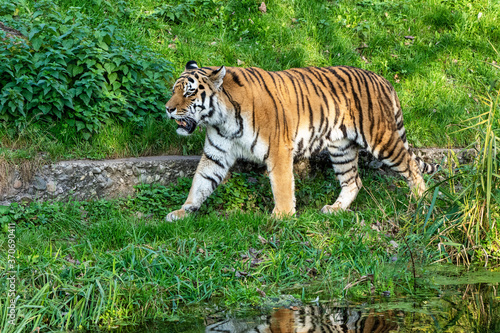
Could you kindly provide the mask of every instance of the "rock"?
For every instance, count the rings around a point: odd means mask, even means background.
[[[28,195],[23,195],[25,196],[21,196],[18,201],[22,203],[29,203],[33,201],[32,197]]]
[[[56,183],[52,180],[47,183],[47,191],[53,193],[56,191]]]
[[[279,295],[279,297],[265,297],[263,298],[261,308],[265,310],[270,310],[278,308],[288,308],[294,306],[302,306],[302,302],[298,299],[291,295]]]
[[[21,180],[17,179],[16,179],[13,186],[16,189],[18,189],[22,187],[22,183]]]
[[[40,191],[45,191],[47,187],[46,181],[42,178],[39,176],[35,176],[33,184],[34,188]]]
[[[105,186],[105,188],[108,188],[113,185],[114,181],[110,178],[107,178]]]

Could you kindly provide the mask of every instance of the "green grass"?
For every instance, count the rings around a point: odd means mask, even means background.
[[[51,202],[0,207],[0,248],[8,250],[8,223],[16,223],[16,267],[17,327],[26,324],[27,330],[39,327],[68,329],[122,326],[157,319],[173,320],[198,314],[214,304],[225,309],[245,309],[266,302],[258,289],[268,296],[291,295],[304,301],[314,299],[318,292],[331,298],[362,299],[372,295],[372,285],[366,277],[372,275],[375,295],[387,290],[395,297],[435,292],[436,288],[424,266],[439,261],[473,263],[487,258],[490,264],[500,259],[497,239],[499,225],[494,223],[477,234],[479,241],[467,242],[475,233],[463,233],[463,225],[481,226],[481,221],[471,220],[465,208],[469,201],[462,191],[455,192],[448,189],[459,185],[474,192],[478,185],[473,167],[467,166],[444,174],[452,177],[445,180],[425,177],[431,188],[425,200],[418,202],[408,198],[410,190],[404,181],[362,169],[363,189],[349,211],[331,215],[319,214],[321,206],[334,200],[340,189],[332,171],[321,172],[310,178],[296,179],[297,216],[277,220],[270,218],[273,202],[268,177],[257,174],[236,173],[212,195],[197,213],[175,223],[165,223],[164,215],[183,204],[192,180],[182,177],[174,186],[139,185],[135,196],[121,199],[63,203]],[[3,278],[0,283],[0,301],[6,310],[8,286]],[[0,251],[0,267],[4,273],[8,265],[7,251]],[[491,205],[489,214],[495,219],[499,216],[498,204]],[[5,323],[6,312],[0,314],[0,323]]]
[[[337,186],[325,187],[325,183],[333,180],[332,174],[302,181],[298,185],[298,216],[280,220],[270,219],[272,200],[267,177],[251,174],[238,174],[220,188],[199,213],[175,224],[164,222],[164,214],[184,200],[190,183],[190,179],[181,179],[178,185],[169,188],[141,186],[135,198],[105,201],[58,203],[33,203],[28,206],[11,205],[2,218],[2,229],[6,229],[8,221],[16,223],[17,276],[18,322],[28,321],[28,327],[44,327],[72,329],[140,323],[153,319],[174,319],[197,310],[185,306],[211,301],[233,309],[263,302],[257,288],[272,296],[291,294],[298,298],[313,299],[316,291],[326,292],[333,297],[363,298],[371,293],[369,282],[344,290],[347,285],[366,275],[373,274],[376,293],[388,290],[393,294],[413,294],[413,274],[408,270],[409,258],[402,240],[404,232],[397,233],[407,222],[407,187],[398,180],[365,174],[365,184],[376,194],[373,198],[366,192],[361,193],[353,211],[330,216],[319,213],[318,207],[330,201]],[[421,240],[408,238],[420,266],[435,258],[436,253],[424,251]],[[384,188],[392,188],[396,196],[388,203],[383,201]],[[6,302],[7,286],[3,279],[0,288],[0,302]],[[0,248],[8,245],[5,230],[0,238]],[[7,258],[1,253],[0,267],[7,267]],[[397,250],[391,243],[394,239],[400,246]],[[255,196],[247,196],[245,191],[254,192]]]
[[[464,120],[487,110],[479,98],[499,87],[498,71],[489,64],[499,59],[492,46],[500,46],[500,5],[493,1],[398,1],[268,1],[266,14],[259,12],[259,1],[192,0],[182,3],[147,0],[123,1],[85,0],[81,1],[56,1],[63,15],[71,6],[80,6],[90,25],[95,27],[105,19],[116,20],[125,37],[130,41],[150,48],[174,64],[174,77],[181,73],[187,60],[195,60],[202,65],[255,66],[270,70],[283,70],[291,67],[312,66],[349,65],[371,70],[384,76],[394,84],[401,100],[410,143],[416,146],[464,147],[474,140],[474,131],[455,132],[463,126]],[[3,147],[32,151],[46,151],[51,159],[119,157],[172,153],[190,154],[199,153],[203,142],[203,133],[191,139],[175,139],[174,126],[167,120],[156,119],[139,127],[115,122],[105,125],[88,142],[59,124],[29,124],[25,131],[18,132],[3,124],[0,128],[0,139]],[[34,1],[26,0],[18,9],[23,13],[33,12]],[[41,140],[50,141],[49,145],[39,146],[32,144]],[[169,92],[165,90],[165,103]]]
[[[390,291],[392,295],[414,295],[416,288],[430,292],[434,290],[424,265],[435,262],[468,263],[487,259],[490,264],[500,259],[498,238],[500,197],[498,182],[498,70],[487,63],[499,58],[492,47],[499,43],[498,4],[491,2],[410,2],[342,1],[334,2],[268,1],[266,15],[257,11],[258,2],[190,1],[172,8],[154,1],[109,2],[97,1],[60,1],[61,12],[73,5],[84,5],[82,9],[96,27],[105,17],[119,19],[128,39],[149,46],[174,63],[177,76],[187,60],[193,59],[204,65],[232,65],[257,66],[271,70],[310,65],[351,65],[366,68],[386,76],[395,85],[403,105],[410,142],[415,145],[461,146],[480,142],[480,155],[473,165],[459,166],[450,158],[439,175],[429,179],[428,197],[420,203],[408,198],[409,190],[404,180],[361,170],[364,187],[349,211],[330,216],[317,213],[324,204],[334,202],[340,186],[331,171],[296,181],[297,215],[280,221],[269,218],[273,202],[268,178],[255,174],[236,174],[225,184],[220,186],[196,214],[174,224],[163,222],[166,214],[184,203],[192,179],[179,179],[178,184],[168,187],[140,185],[135,197],[109,201],[31,203],[27,206],[0,207],[0,268],[3,275],[8,264],[8,222],[16,223],[17,328],[68,329],[107,327],[141,323],[154,319],[175,319],[200,310],[208,301],[228,310],[263,303],[257,288],[272,296],[288,293],[306,301],[315,298],[318,291],[335,297],[351,299],[371,296],[371,284],[366,282],[344,289],[372,273],[375,292]],[[150,116],[141,126],[111,121],[87,141],[60,123],[29,123],[18,131],[0,122],[1,157],[9,164],[35,158],[45,151],[50,159],[119,157],[166,153],[192,154],[201,150],[203,132],[187,139],[177,137],[172,123]],[[0,326],[6,323],[7,282],[0,278]],[[20,11],[31,11],[33,2],[27,1]],[[493,96],[488,106],[480,100],[489,93]],[[417,268],[414,280],[412,256]],[[481,113],[483,117],[465,121]],[[479,124],[461,132],[456,130]]]

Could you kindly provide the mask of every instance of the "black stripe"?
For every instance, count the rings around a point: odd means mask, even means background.
[[[218,182],[213,178],[204,174],[201,174],[201,176],[207,180],[209,180],[210,181],[212,186],[212,190],[213,190],[218,186]]]
[[[391,136],[391,138],[385,144],[381,145],[379,156],[374,156],[380,160],[386,159],[390,157],[393,153],[394,149],[397,147],[397,140],[393,137],[395,136]],[[374,148],[376,148],[377,144],[376,142]]]
[[[297,151],[300,153],[302,153],[302,151],[304,147],[303,148],[304,144],[303,139],[300,139],[300,140],[297,146]]]
[[[212,156],[208,154],[205,151],[204,153],[205,157],[216,164],[217,165],[222,168],[225,169],[225,167],[223,163]]]
[[[369,138],[373,138],[374,129],[375,125],[375,120],[374,116],[372,90],[376,89],[375,88],[373,82],[371,78],[371,75],[365,73],[363,74],[366,74],[361,76],[365,84],[366,94],[367,92],[368,98],[368,114],[370,122],[369,134]]]
[[[402,119],[401,121],[397,123],[397,129],[398,131],[401,130],[402,127],[403,129],[404,125]]]
[[[269,135],[268,144],[268,149],[265,155],[264,156],[263,161],[267,160],[269,156],[270,152],[271,142],[271,135]]]
[[[332,164],[339,165],[343,165],[351,163],[354,161],[355,161],[356,157],[355,155],[355,157],[347,160],[341,161],[333,161],[332,157],[331,160]],[[330,156],[332,156],[331,153]]]
[[[342,151],[344,152],[338,153],[329,153],[330,157],[341,157],[345,156],[348,152]]]
[[[289,80],[292,84],[293,86],[293,90],[295,94],[296,107],[297,117],[298,117],[295,131],[294,136],[295,137],[296,137],[300,123],[300,113],[299,96],[294,78],[288,71],[284,71],[283,74],[287,76]]]
[[[334,170],[335,175],[338,176],[344,175],[352,171],[355,172],[357,172],[357,166],[353,166],[353,167],[343,172],[338,172]]]
[[[309,127],[311,131],[312,132],[314,133],[313,117],[313,113],[312,109],[308,96],[306,96],[305,95],[308,108],[309,114],[309,120],[310,124]]]
[[[320,122],[319,127],[317,132],[322,132],[322,129],[325,118],[323,105],[320,105]]]
[[[217,173],[212,174],[218,178],[218,183],[219,183],[223,180],[223,176]]]
[[[241,83],[240,79],[236,73],[232,71],[230,73],[234,82],[239,86],[242,87],[245,85]]]
[[[254,153],[254,149],[258,139],[260,131],[260,128],[259,128],[256,134],[254,141],[252,143],[251,148],[251,152]]]
[[[394,159],[391,159],[391,162],[394,163],[391,167],[392,168],[398,167],[404,160],[404,149],[401,149],[400,151]]]
[[[359,128],[358,126],[359,133],[365,145],[365,147],[368,146],[366,135],[364,129],[364,119],[363,110],[361,106],[362,105],[361,101],[362,97],[357,95],[355,91],[353,85],[353,95],[356,95],[359,99],[360,106],[358,110],[359,120]],[[354,77],[358,88],[358,92],[359,92],[361,96],[361,82],[360,82],[362,78],[361,73],[355,70],[351,71],[353,77]],[[368,90],[367,91],[368,94],[369,108],[371,108],[371,96]],[[368,115],[370,119],[371,117],[370,112],[368,112]],[[358,75],[359,73],[359,77],[358,79]]]
[[[213,125],[212,127],[216,130],[217,134],[221,137],[224,138],[228,139],[226,138],[229,138],[222,134],[222,133],[220,129],[217,125]]]
[[[342,131],[344,139],[345,138],[347,138],[347,130],[345,124],[342,123],[339,128]]]
[[[407,139],[406,132],[405,130],[401,136],[402,141],[405,143],[407,142]]]
[[[347,179],[342,181],[341,183],[341,187],[345,187],[347,186],[357,179],[357,175],[354,175],[352,176]],[[357,184],[356,185],[357,187]]]
[[[349,141],[349,142],[346,146],[342,147],[338,147],[339,150],[341,151],[345,151],[349,149],[354,146],[356,146],[357,143],[354,141]]]
[[[243,134],[243,120],[241,116],[241,105],[235,101],[229,93],[223,87],[222,90],[223,92],[227,97],[234,108],[236,121],[238,125],[238,129],[229,137],[232,139],[241,137]]]
[[[219,151],[223,153],[227,153],[226,151],[215,144],[214,143],[208,135],[206,136],[209,144],[210,145],[215,148]]]
[[[289,138],[289,133],[288,118],[286,115],[285,107],[282,104],[282,112],[284,127],[284,133],[285,137]],[[272,78],[271,74],[275,74],[280,80],[282,84],[286,91],[285,97],[290,95],[290,90],[289,92],[288,86],[281,75],[284,72],[278,72],[274,73],[268,72],[271,76]],[[278,88],[276,84],[275,83],[277,91],[278,89]],[[279,98],[280,102],[282,101]],[[274,78],[273,81],[274,83]]]

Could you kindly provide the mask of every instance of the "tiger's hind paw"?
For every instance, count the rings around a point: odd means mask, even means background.
[[[330,214],[343,210],[341,206],[337,204],[332,204],[334,205],[325,205],[321,210],[322,213],[326,214]]]
[[[414,186],[411,186],[411,196],[416,198],[417,199],[421,198],[424,194],[426,190],[426,188],[425,184],[422,179],[422,181],[417,182]]]

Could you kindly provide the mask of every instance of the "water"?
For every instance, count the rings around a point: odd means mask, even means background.
[[[290,305],[266,311],[253,312],[252,314],[236,314],[228,315],[222,312],[214,312],[201,318],[186,318],[182,321],[155,323],[139,329],[133,329],[132,332],[156,332],[245,333],[269,333],[364,332],[468,332],[500,332],[500,294],[498,290],[500,283],[500,271],[493,269],[481,269],[470,273],[456,267],[440,266],[427,272],[435,276],[432,287],[426,286],[421,293],[418,288],[413,297],[391,296],[373,296],[357,302],[320,301],[298,306]],[[321,299],[325,299],[328,295],[322,295]]]

